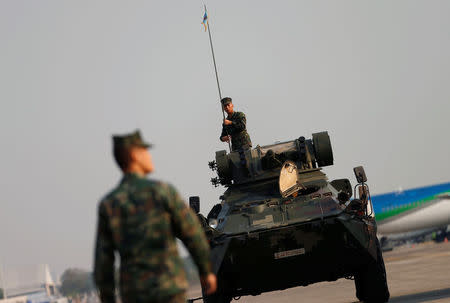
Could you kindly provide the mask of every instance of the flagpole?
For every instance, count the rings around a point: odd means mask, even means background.
[[[206,4],[204,4],[205,13],[207,17],[206,24],[206,25],[208,32],[210,44],[212,55],[215,73],[216,79],[219,95],[219,101],[223,100],[222,99],[222,96],[220,86],[218,75],[217,67],[215,57],[212,40],[210,28],[209,23],[209,19],[207,11]],[[222,103],[221,104],[222,111],[223,117],[224,120],[225,118],[224,107]],[[228,140],[229,149],[231,153],[231,143]],[[228,137],[228,132],[227,135]]]

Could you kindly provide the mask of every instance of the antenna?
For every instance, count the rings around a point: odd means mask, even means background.
[[[205,12],[204,14],[203,23],[208,31],[209,38],[210,44],[215,73],[216,79],[219,95],[219,103],[222,99],[222,96],[221,91],[218,74],[214,51],[213,46],[211,34],[207,9],[205,3],[204,5]],[[222,103],[221,102],[221,106],[223,117],[224,120],[225,118],[224,107]],[[231,143],[228,141],[229,148],[231,153]]]

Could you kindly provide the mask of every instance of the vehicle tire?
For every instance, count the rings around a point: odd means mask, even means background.
[[[387,283],[385,267],[379,242],[377,238],[376,242],[377,256],[377,260],[372,260],[368,263],[366,267],[362,268],[355,276],[355,280],[356,296],[360,301],[371,303],[381,303],[388,302],[390,295]]]

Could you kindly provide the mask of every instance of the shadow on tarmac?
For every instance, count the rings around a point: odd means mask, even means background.
[[[413,294],[394,297],[393,297],[388,301],[391,303],[416,303],[427,302],[433,300],[437,300],[441,299],[450,298],[450,288],[445,288],[447,289],[443,289]]]

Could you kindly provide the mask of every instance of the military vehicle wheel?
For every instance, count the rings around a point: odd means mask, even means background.
[[[224,294],[219,293],[215,293],[215,294],[205,297],[204,298],[204,302],[207,303],[230,303],[232,299],[232,297]]]
[[[364,302],[373,303],[383,303],[388,301],[390,296],[387,283],[385,267],[379,242],[377,238],[376,242],[377,252],[377,261],[372,261],[358,273],[355,275],[355,279],[356,295],[359,300]]]

